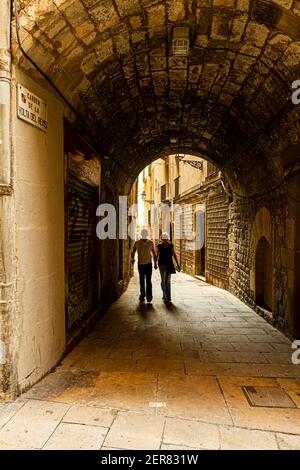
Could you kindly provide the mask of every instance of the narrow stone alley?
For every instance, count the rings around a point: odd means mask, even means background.
[[[154,272],[154,299],[152,304],[139,304],[138,299],[138,276],[134,276],[127,291],[113,304],[94,330],[69,354],[55,370],[14,402],[0,406],[0,449],[224,449],[300,449],[300,366],[291,364],[291,341],[231,294],[182,273],[173,277],[173,303],[166,304],[162,301],[159,283],[159,272]]]

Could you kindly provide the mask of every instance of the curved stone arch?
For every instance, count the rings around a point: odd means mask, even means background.
[[[169,147],[161,150],[159,149],[150,156],[146,160],[142,160],[141,162],[137,164],[134,170],[134,173],[129,176],[124,185],[124,195],[129,194],[131,188],[134,181],[138,176],[139,174],[145,167],[158,159],[166,157],[170,155],[175,155],[180,153],[201,158],[206,161],[211,163],[217,167],[221,172],[221,169],[217,162],[210,157],[208,157],[200,151],[196,149],[184,147]]]
[[[256,253],[259,242],[263,239],[267,241],[271,249],[272,257],[272,264],[274,267],[274,238],[272,218],[270,211],[265,206],[259,208],[257,212],[251,227],[250,244],[249,258],[250,278],[250,287],[251,297],[255,303],[256,291]],[[273,311],[273,304],[272,306],[271,306]]]
[[[21,43],[25,51],[51,79],[77,110],[83,112],[96,141],[108,143],[110,153],[116,161],[121,156],[128,174],[121,179],[130,179],[133,172],[131,161],[138,162],[142,150],[160,140],[159,148],[166,148],[171,134],[175,134],[182,145],[190,148],[186,153],[197,155],[203,149],[212,154],[216,165],[223,166],[230,162],[231,167],[244,166],[244,144],[279,113],[284,104],[290,101],[290,83],[300,71],[300,20],[294,7],[279,0],[268,2],[257,0],[254,4],[222,2],[205,8],[206,16],[202,16],[195,2],[186,2],[182,0],[154,2],[131,0],[102,1],[84,0],[75,3],[70,0],[24,0],[19,11]],[[175,26],[190,27],[190,49],[188,57],[183,58],[172,56],[172,31]],[[272,166],[273,156],[267,159],[265,149],[257,159],[260,172],[264,171],[263,162],[268,166],[267,171],[272,171],[278,167],[277,161]],[[28,72],[31,68],[13,42],[13,60]],[[247,185],[239,175],[231,180],[239,193],[246,192]],[[117,145],[109,145],[112,134]],[[124,144],[131,150],[124,155]],[[212,22],[211,17],[217,17],[218,21]],[[238,172],[247,174],[247,168]],[[279,61],[283,67],[275,67]],[[233,165],[230,158],[235,158]]]

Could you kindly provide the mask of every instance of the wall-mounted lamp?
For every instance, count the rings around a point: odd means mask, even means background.
[[[189,34],[189,28],[187,27],[174,27],[173,31],[172,46],[173,54],[176,56],[185,56],[188,54],[189,50],[190,43]]]
[[[143,202],[149,203],[151,204],[155,202],[152,200],[146,200],[146,193],[144,190],[141,194],[141,200],[142,198]]]
[[[187,163],[193,167],[197,169],[203,169],[203,162],[202,160],[194,159],[186,159],[185,156],[187,155],[183,154],[178,154],[176,155],[182,163]]]

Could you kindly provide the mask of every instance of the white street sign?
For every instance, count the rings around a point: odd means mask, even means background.
[[[18,98],[17,102],[18,106],[17,112],[19,118],[33,125],[46,132],[48,124],[47,119],[47,103],[24,87],[18,83]]]

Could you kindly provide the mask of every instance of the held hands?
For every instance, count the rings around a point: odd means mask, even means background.
[[[156,270],[158,267],[156,261],[154,264],[154,269]]]

